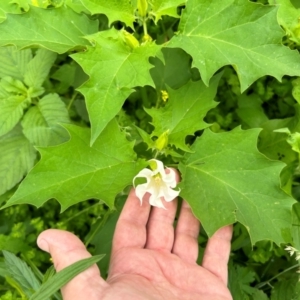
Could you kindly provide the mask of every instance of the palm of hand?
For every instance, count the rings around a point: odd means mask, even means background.
[[[230,300],[232,298],[224,282],[214,274],[202,267],[182,260],[178,256],[171,253],[167,253],[154,250],[142,249],[125,249],[115,254],[111,267],[111,275],[108,280],[109,286],[103,299],[121,299],[125,300],[134,299],[175,299],[181,299]]]
[[[177,207],[177,200],[165,204],[167,209],[151,208],[146,198],[141,206],[133,189],[125,204],[117,224],[114,236],[109,274],[107,282],[101,278],[99,270],[95,265],[77,276],[62,288],[63,300],[99,299],[112,300],[137,300],[141,299],[154,300],[197,299],[202,300],[231,300],[232,298],[227,287],[227,266],[230,250],[230,242],[232,234],[231,226],[224,227],[217,231],[209,240],[203,256],[202,266],[197,265],[198,247],[199,222],[193,215],[187,203],[183,202],[175,230],[173,225]],[[39,246],[44,250],[50,252],[57,272],[58,271],[79,260],[90,256],[81,241],[71,233],[57,230],[50,229],[42,233],[38,239]]]

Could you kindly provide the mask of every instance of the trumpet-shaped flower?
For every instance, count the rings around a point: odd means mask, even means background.
[[[173,169],[167,168],[168,172],[167,174],[162,162],[158,160],[153,159],[149,161],[149,163],[152,170],[146,168],[142,170],[135,176],[133,180],[133,185],[136,178],[141,177],[146,178],[147,183],[137,185],[135,190],[136,196],[140,199],[141,203],[145,194],[148,192],[150,195],[149,201],[151,205],[156,206],[161,208],[165,208],[162,201],[163,197],[167,203],[171,201],[179,195],[180,191],[172,190],[177,186],[176,178],[176,174]]]

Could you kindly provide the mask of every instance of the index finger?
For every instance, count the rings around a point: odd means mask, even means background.
[[[129,194],[119,218],[116,227],[114,235],[113,240],[112,252],[114,253],[119,250],[123,248],[144,248],[146,241],[146,225],[148,221],[150,210],[150,205],[147,197],[145,197],[141,206],[140,201],[135,194],[135,190],[133,188]]]

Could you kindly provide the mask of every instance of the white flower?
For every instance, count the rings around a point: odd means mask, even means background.
[[[142,177],[146,178],[147,182],[143,184],[139,184],[136,188],[135,193],[142,203],[143,198],[146,193],[150,193],[150,197],[149,199],[150,205],[156,206],[161,208],[165,208],[163,204],[162,199],[163,197],[167,202],[171,201],[179,195],[180,191],[172,190],[176,187],[177,183],[175,178],[176,174],[173,169],[167,168],[168,175],[165,170],[162,162],[158,160],[153,159],[149,161],[149,163],[152,170],[146,168],[142,170],[135,176],[133,180],[133,185],[136,177]]]
[[[293,256],[293,254],[298,252],[297,249],[291,246],[288,246],[283,250],[287,250],[285,251],[289,252],[290,256]]]

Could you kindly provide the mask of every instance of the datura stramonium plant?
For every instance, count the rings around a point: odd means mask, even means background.
[[[177,186],[176,178],[176,174],[174,170],[169,168],[165,169],[163,164],[161,161],[154,159],[150,159],[149,164],[151,169],[145,168],[136,175],[133,180],[133,185],[135,186],[134,182],[136,178],[140,177],[144,177],[147,182],[136,186],[135,189],[136,196],[140,199],[141,203],[142,203],[144,195],[148,192],[150,195],[149,201],[150,205],[162,208],[165,208],[163,204],[162,199],[168,202],[172,201],[179,195],[180,191],[172,190]],[[168,173],[165,172],[168,171]]]

